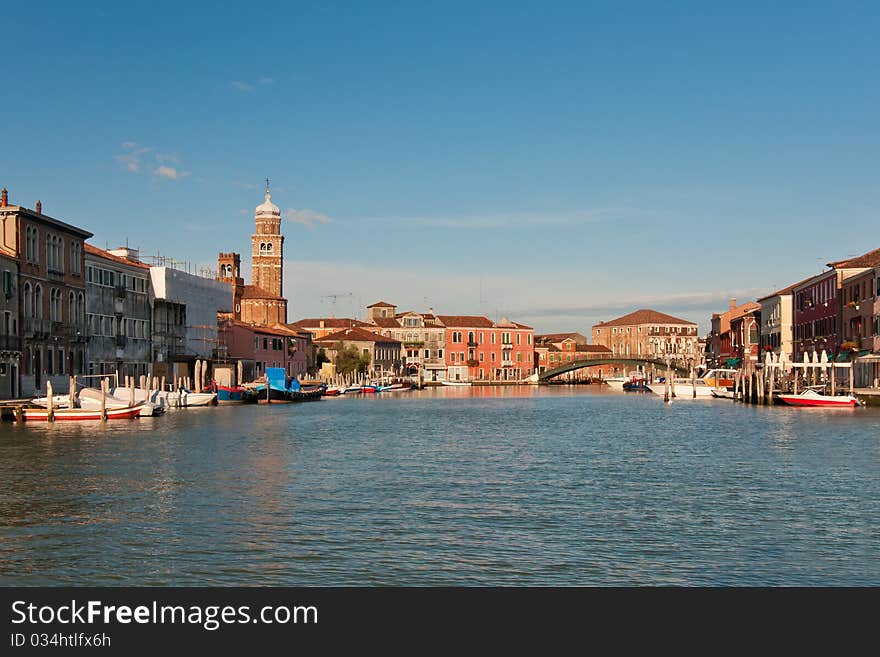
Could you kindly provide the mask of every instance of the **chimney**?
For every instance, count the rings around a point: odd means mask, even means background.
[[[35,210],[37,214],[42,214],[42,205],[40,200],[36,200]]]
[[[319,328],[321,329],[325,328],[325,324],[324,320],[320,320],[319,324]]]
[[[736,299],[732,297],[729,301],[729,310],[732,311],[735,309],[736,305]]]
[[[6,207],[8,204],[8,192],[6,188],[3,188],[1,193],[0,191],[0,207]]]

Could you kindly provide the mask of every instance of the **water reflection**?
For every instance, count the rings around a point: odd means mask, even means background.
[[[880,546],[880,413],[868,408],[845,414],[744,406],[720,400],[663,404],[656,396],[604,393],[588,386],[446,387],[410,393],[331,399],[312,404],[187,410],[141,421],[47,426],[0,425],[0,577],[5,584],[673,584],[877,584],[880,576],[874,556]]]

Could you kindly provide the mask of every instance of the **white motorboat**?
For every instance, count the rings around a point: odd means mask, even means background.
[[[216,393],[194,393],[183,388],[173,391],[150,390],[149,400],[146,396],[146,389],[134,388],[135,401],[149,401],[158,406],[166,408],[204,407],[216,403]],[[114,388],[110,390],[110,394],[121,399],[128,399],[130,393],[128,388]]]
[[[620,376],[616,377],[603,378],[603,382],[607,384],[611,389],[616,390],[623,391],[623,385],[630,380],[629,377]]]
[[[94,388],[82,388],[77,397],[81,408],[88,410],[100,410],[102,402],[102,392]],[[123,398],[110,394],[106,395],[104,403],[106,409],[119,409],[129,407],[128,389],[123,389],[117,388],[116,391],[123,390],[127,396]],[[158,415],[164,412],[165,409],[157,404],[140,399],[140,401],[135,394],[135,404],[142,403],[141,417]]]
[[[857,398],[852,395],[826,395],[812,388],[809,388],[796,395],[792,394],[779,394],[778,399],[787,405],[803,407],[848,408],[853,408],[861,403]]]
[[[677,399],[708,399],[727,396],[723,394],[713,394],[714,389],[724,390],[733,385],[736,370],[724,369],[711,369],[703,376],[694,380],[687,378],[674,378],[671,384],[671,391]],[[663,380],[648,384],[649,389],[656,394],[664,394],[667,387]]]
[[[459,387],[466,386],[471,386],[472,384],[471,382],[459,381],[440,381],[443,386]]]

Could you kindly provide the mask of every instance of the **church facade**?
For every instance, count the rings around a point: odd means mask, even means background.
[[[281,213],[279,207],[271,202],[271,196],[267,180],[264,202],[255,208],[255,232],[252,236],[252,248],[251,252],[253,285],[245,285],[240,270],[240,255],[234,252],[220,253],[218,257],[218,279],[229,284],[233,290],[233,306],[232,319],[256,326],[271,326],[287,324],[287,301],[283,294],[283,251],[284,237],[281,233]]]

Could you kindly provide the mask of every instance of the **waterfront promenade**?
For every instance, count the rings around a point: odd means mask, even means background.
[[[422,390],[406,397],[359,396],[304,404],[193,409],[131,422],[78,425],[0,425],[0,468],[5,483],[0,495],[0,581],[19,585],[297,585],[546,584],[877,585],[880,571],[875,555],[880,547],[880,411],[871,407],[845,411],[734,404],[724,401],[662,403],[656,396],[607,393],[595,386],[495,386]]]

